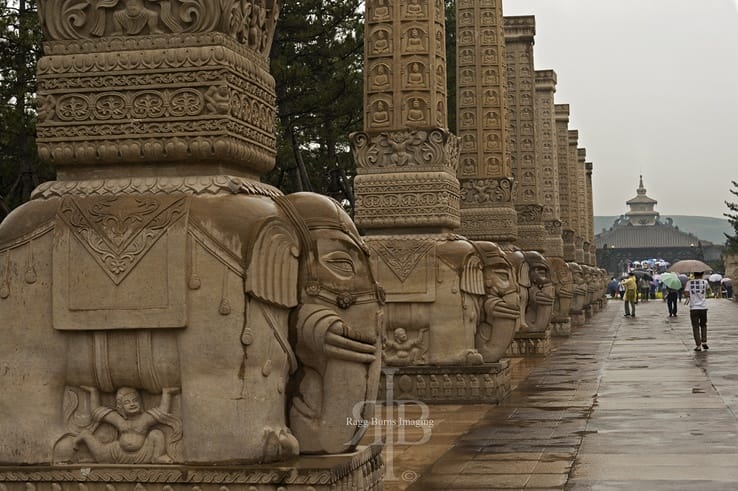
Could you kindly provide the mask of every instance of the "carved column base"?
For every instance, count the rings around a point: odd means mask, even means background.
[[[238,466],[171,466],[165,465],[109,466],[70,465],[66,466],[20,467],[10,467],[0,466],[0,488],[7,491],[49,490],[124,491],[252,491],[286,490],[345,491],[363,490],[370,491],[383,489],[384,466],[381,455],[382,445],[373,445],[358,448],[355,452],[348,454],[321,456],[304,455],[287,463]]]
[[[552,336],[559,337],[567,337],[571,335],[572,327],[570,318],[565,318],[567,319],[552,321],[550,326]]]
[[[593,314],[599,313],[601,309],[601,305],[600,305],[599,301],[595,301],[595,302],[591,304],[591,309]]]
[[[531,332],[518,332],[515,336],[511,345],[506,354],[510,356],[532,356],[547,355],[552,350],[551,341],[551,335],[552,333],[550,327],[543,331]]]
[[[581,248],[576,248],[574,252],[575,262],[576,262],[580,264],[587,264],[584,259],[584,250]]]
[[[495,242],[501,244],[517,242],[518,236],[517,213],[511,204],[508,206],[502,206],[486,208],[461,208],[461,227],[457,232],[466,237],[473,240],[483,240]]]
[[[547,253],[546,248],[545,229],[542,223],[538,224],[533,224],[519,225],[518,230],[518,240],[515,244],[524,250],[533,250]]]
[[[496,404],[508,397],[511,391],[509,360],[503,359],[498,362],[475,366],[422,366],[390,368],[383,369],[378,396],[378,400],[392,401],[411,400],[421,401],[429,404],[464,403],[491,403]]]
[[[584,310],[585,322],[592,319],[594,311],[593,310],[592,304],[591,304],[584,306]]]
[[[586,319],[584,310],[578,312],[570,312],[571,324],[572,328],[576,329],[585,325]]]
[[[547,257],[564,257],[564,246],[562,238],[560,236],[558,237],[547,236],[544,240],[545,253]]]

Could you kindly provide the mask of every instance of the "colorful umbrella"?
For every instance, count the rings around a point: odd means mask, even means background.
[[[712,270],[710,266],[701,261],[697,260],[681,260],[671,265],[668,270],[670,272],[682,273],[711,272]]]
[[[682,284],[680,279],[678,275],[675,273],[664,272],[661,276],[661,281],[666,287],[671,289],[678,290],[682,288]]]

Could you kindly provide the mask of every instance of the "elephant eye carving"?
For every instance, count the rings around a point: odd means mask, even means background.
[[[338,275],[346,277],[353,277],[356,273],[353,260],[350,255],[342,251],[335,251],[324,256],[324,261],[329,267],[332,270]]]

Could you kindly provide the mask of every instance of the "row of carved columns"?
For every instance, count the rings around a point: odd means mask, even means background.
[[[567,335],[603,306],[605,273],[595,266],[593,231],[592,169],[578,131],[570,127],[570,106],[555,102],[557,75],[554,70],[536,70],[534,62],[535,17],[531,16],[504,17],[500,0],[458,0],[456,6],[456,135],[446,130],[446,71],[444,2],[413,0],[369,0],[366,10],[365,131],[351,136],[357,164],[355,220],[370,247],[379,280],[387,292],[384,364],[398,368],[402,382],[399,396],[444,401],[443,393],[430,394],[426,388],[445,377],[470,387],[483,381],[496,388],[468,399],[497,400],[505,395],[505,373],[509,356],[544,355],[550,350],[552,335]],[[455,400],[465,399],[453,390]]]

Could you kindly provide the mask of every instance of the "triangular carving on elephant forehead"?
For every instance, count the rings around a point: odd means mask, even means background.
[[[58,211],[58,216],[68,227],[72,234],[116,285],[120,284],[154,245],[167,231],[173,224],[186,215],[189,202],[186,197],[166,197],[146,198],[147,202],[158,202],[147,205],[143,211],[156,209],[156,213],[147,212],[141,219],[127,219],[129,213],[120,213],[116,216],[112,216],[111,220],[117,221],[120,228],[118,235],[125,240],[112,240],[105,232],[104,228],[95,225],[94,221],[86,211],[95,208],[94,216],[99,217],[104,215],[103,209],[110,205],[123,203],[122,207],[134,215],[141,212],[142,208],[131,207],[130,201],[137,198],[125,197],[111,200],[110,198],[75,199],[71,197],[65,197]],[[127,223],[135,223],[134,232],[128,233],[122,228]],[[102,217],[97,221],[106,219]]]
[[[400,241],[395,241],[391,245],[385,244],[377,244],[375,249],[377,253],[397,278],[403,283],[415,269],[420,261],[434,245],[432,242]]]

